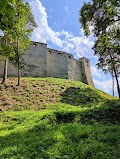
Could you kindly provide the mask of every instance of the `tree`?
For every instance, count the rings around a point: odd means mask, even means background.
[[[30,36],[34,28],[37,26],[34,20],[34,18],[31,12],[31,10],[29,5],[27,2],[23,2],[23,0],[7,0],[9,1],[5,1],[5,6],[0,13],[0,19],[2,20],[0,24],[0,29],[4,32],[8,32],[12,37],[12,47],[13,47],[16,54],[12,60],[12,56],[11,56],[8,58],[12,61],[10,62],[14,61],[13,63],[15,64],[15,60],[17,61],[18,73],[18,85],[20,85],[20,58],[23,53],[25,50],[30,44]],[[9,14],[11,15],[7,17],[8,13],[6,7],[8,7],[8,5],[10,9],[12,13],[13,14]],[[3,22],[4,17],[5,19]],[[2,3],[1,0],[0,3]],[[5,14],[5,17],[4,16]],[[7,46],[7,43],[6,44]]]
[[[90,34],[90,26],[92,26],[92,31],[95,37],[95,44],[93,48],[95,55],[99,56],[98,57],[98,64],[97,62],[98,68],[104,69],[103,70],[104,72],[111,73],[115,72],[114,73],[117,85],[117,88],[119,97],[120,99],[120,88],[118,79],[120,71],[119,69],[120,67],[119,61],[120,47],[120,22],[120,8],[119,10],[120,1],[110,0],[92,0],[92,2],[90,3],[84,3],[84,4],[80,11],[80,21],[84,30],[86,36],[89,36]]]
[[[0,39],[1,41],[0,45],[1,45],[0,53],[0,57],[3,58],[4,62],[4,68],[3,77],[2,84],[6,85],[7,77],[7,66],[9,58],[13,58],[15,56],[15,52],[13,47],[12,47],[10,42],[10,38],[8,34],[5,34],[3,38],[2,36]]]
[[[90,27],[88,26],[93,26],[92,32],[93,32],[95,37],[97,37],[101,34],[105,33],[107,30],[111,25],[115,25],[117,22],[119,25],[120,21],[120,10],[119,5],[120,7],[120,1],[114,0],[92,0],[92,2],[84,3],[84,4],[80,11],[80,17],[79,21],[80,21],[85,32],[85,36],[86,35],[88,36],[90,33]]]
[[[14,55],[14,50],[10,44],[11,35],[9,33],[12,28],[13,24],[13,19],[12,21],[14,11],[13,8],[14,7],[10,4],[12,4],[13,0],[8,0],[10,1],[6,0],[0,0],[0,31],[1,29],[4,34],[4,37],[0,37],[1,42],[0,45],[0,57],[2,57],[2,58],[5,62],[4,66],[4,70],[2,83],[5,84],[6,84],[7,76],[7,64],[9,57],[15,56]]]
[[[109,74],[114,75],[116,80],[118,93],[120,99],[120,89],[119,82],[118,78],[119,80],[120,70],[120,56],[116,53],[114,52],[117,52],[117,48],[114,46],[114,42],[113,44],[111,40],[110,42],[109,36],[110,38],[112,37],[108,35],[111,33],[107,32],[106,34],[99,35],[98,39],[95,42],[95,44],[93,48],[94,52],[94,54],[98,56],[98,62],[97,64],[98,68],[102,68],[102,70],[106,73],[111,73]]]
[[[21,69],[20,63],[20,59],[22,54],[23,54],[30,44],[30,36],[34,28],[37,26],[35,22],[32,14],[31,11],[29,4],[26,2],[27,3],[22,3],[20,0],[19,3],[16,3],[15,8],[15,12],[16,16],[14,20],[15,22],[13,29],[14,34],[15,32],[16,41],[16,45],[17,51],[16,53],[18,58],[16,59],[17,61],[18,67],[17,65],[18,69],[18,85],[20,85],[20,67]]]

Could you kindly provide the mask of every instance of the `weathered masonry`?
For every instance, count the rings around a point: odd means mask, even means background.
[[[21,76],[43,77],[51,77],[68,79],[77,81],[81,81],[93,87],[94,87],[93,81],[91,75],[90,67],[90,63],[88,59],[84,58],[84,57],[79,59],[79,61],[74,59],[73,56],[73,55],[53,49],[47,48],[47,44],[36,42],[32,42],[31,46],[29,48],[25,53],[23,56],[25,63],[25,67],[22,71],[21,69]],[[8,76],[17,76],[17,68],[9,64],[8,69]],[[3,72],[3,62],[0,62],[0,76],[2,76]]]

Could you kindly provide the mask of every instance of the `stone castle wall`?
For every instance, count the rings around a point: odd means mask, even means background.
[[[66,79],[68,78],[68,63],[69,57],[68,59],[68,54],[55,50],[51,49],[48,48],[47,51],[47,62],[48,60],[47,66],[47,70],[48,74],[47,75],[51,77],[67,78]]]
[[[84,58],[79,59],[79,61],[74,59],[73,56],[73,55],[60,51],[48,48],[47,49],[47,44],[45,44],[37,42],[32,42],[31,46],[29,48],[25,53],[23,56],[23,58],[25,63],[25,67],[22,71],[21,69],[21,76],[43,77],[52,77],[68,79],[72,80],[81,81],[94,87],[93,81],[91,75],[90,68],[90,64],[88,59]],[[17,76],[17,68],[9,64],[8,71],[8,76]],[[3,62],[0,62],[0,76],[2,76],[3,72]]]
[[[46,55],[47,50],[47,46],[48,45],[39,43],[35,42],[37,43],[33,43],[33,46],[32,44],[28,50],[27,50],[23,56],[24,61],[26,65],[25,64],[25,69],[21,71],[22,76],[26,76],[45,77],[47,76],[47,53]]]

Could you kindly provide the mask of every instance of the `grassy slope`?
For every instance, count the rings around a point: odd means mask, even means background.
[[[46,106],[51,105],[58,102],[63,103],[79,106],[77,105],[84,105],[89,103],[93,105],[94,104],[95,105],[106,100],[103,99],[112,99],[112,97],[104,93],[92,88],[91,87],[80,82],[75,82],[67,80],[62,79],[48,78],[22,78],[21,81],[21,85],[20,87],[16,86],[17,80],[16,78],[10,78],[9,80],[8,78],[8,83],[6,89],[4,86],[0,85],[0,91],[1,89],[0,98],[1,98],[0,103],[0,109],[5,110],[29,110],[33,109],[38,110],[46,108]],[[1,81],[3,79],[0,79],[0,83]]]
[[[21,83],[21,87],[15,86],[16,80],[17,79],[13,78],[8,80],[8,87],[6,88],[0,85],[1,90],[0,97],[0,109],[2,110],[0,114],[0,158],[2,159],[6,158],[17,159],[23,158],[28,159],[43,159],[61,159],[65,158],[72,159],[116,159],[120,158],[120,101],[98,90],[92,88],[80,82],[74,82],[66,80],[59,79],[45,78],[22,78]],[[10,111],[3,111],[5,110],[12,110]]]

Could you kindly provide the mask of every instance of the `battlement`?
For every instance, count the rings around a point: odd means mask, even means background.
[[[77,60],[74,59],[73,55],[70,54],[62,51],[56,50],[49,48],[47,48],[47,44],[32,41],[32,43],[29,48],[24,54],[23,57],[25,64],[25,68],[21,70],[21,76],[43,77],[51,77],[68,79],[72,80],[81,81],[94,87],[94,86],[91,75],[90,68],[90,61],[86,58],[84,57]],[[11,76],[17,76],[17,68],[9,64],[8,69],[8,75]],[[2,76],[3,72],[3,62],[0,62],[0,76]]]

